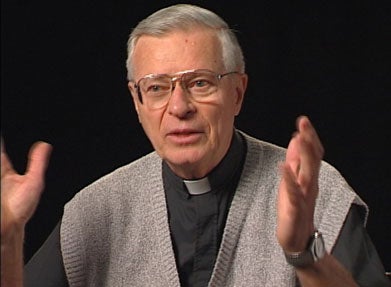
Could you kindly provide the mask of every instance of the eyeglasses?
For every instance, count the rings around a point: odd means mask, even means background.
[[[134,87],[137,91],[141,103],[145,103],[148,108],[153,109],[158,109],[163,107],[167,104],[172,93],[176,86],[176,81],[180,83],[181,87],[194,101],[201,102],[208,102],[214,100],[216,95],[216,91],[218,90],[219,82],[224,76],[241,73],[234,71],[222,74],[218,74],[212,71],[204,69],[199,69],[197,70],[188,70],[169,75],[167,74],[150,74],[143,77],[134,84]]]

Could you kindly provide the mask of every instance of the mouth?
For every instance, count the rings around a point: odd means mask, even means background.
[[[188,129],[177,129],[169,132],[167,135],[168,140],[175,144],[182,145],[188,145],[193,144],[200,140],[202,136],[203,132],[199,131],[200,130]]]

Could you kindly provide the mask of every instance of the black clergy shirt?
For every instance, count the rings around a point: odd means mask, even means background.
[[[182,286],[207,286],[209,280],[214,266],[221,240],[230,204],[235,190],[239,180],[245,156],[245,148],[244,139],[238,134],[234,134],[232,142],[226,155],[223,159],[208,175],[207,179],[209,182],[210,190],[205,189],[203,194],[191,195],[191,190],[189,190],[183,180],[174,174],[170,169],[167,164],[163,163],[163,181],[167,201],[171,234],[180,280]]]

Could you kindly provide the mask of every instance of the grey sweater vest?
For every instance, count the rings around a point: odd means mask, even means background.
[[[165,286],[169,287],[180,286],[170,234],[165,196],[162,179],[162,162],[157,154],[153,152],[107,175],[85,188],[66,204],[61,226],[61,246],[65,269],[70,286]],[[280,178],[278,164],[285,158],[285,149],[276,146],[245,135],[248,151],[240,180],[230,208],[222,241],[209,286],[295,286],[295,273],[293,268],[286,263],[283,253],[276,239],[276,197]],[[355,194],[338,171],[323,161],[321,168],[319,183],[320,189],[315,214],[315,225],[324,235],[327,251],[333,248],[351,204],[360,204],[367,210],[365,203]]]

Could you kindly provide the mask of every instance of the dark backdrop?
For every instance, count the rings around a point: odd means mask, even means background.
[[[308,114],[317,128],[326,150],[325,159],[337,167],[356,191],[371,207],[368,229],[387,270],[391,270],[391,255],[387,247],[391,241],[390,192],[390,125],[389,83],[391,19],[389,7],[376,1],[368,2],[352,1],[312,1],[297,3],[293,1],[259,1],[255,7],[253,1],[192,1],[218,12],[236,29],[245,53],[250,82],[243,110],[237,121],[237,127],[257,137],[286,147],[293,130],[296,115]],[[80,189],[106,173],[150,151],[151,147],[138,123],[126,85],[125,58],[126,41],[131,28],[151,12],[176,1],[51,1],[3,0],[1,14],[1,59],[2,63],[1,92],[2,135],[15,166],[20,172],[24,171],[26,154],[31,144],[37,140],[44,140],[53,144],[54,149],[47,177],[47,185],[36,213],[27,226],[25,255],[27,260],[35,252],[60,218],[63,206]]]

